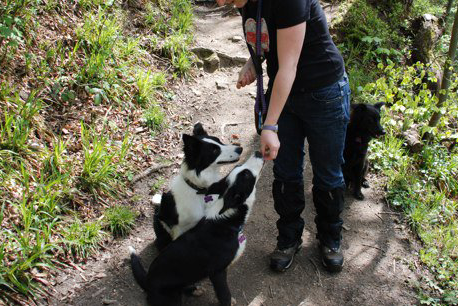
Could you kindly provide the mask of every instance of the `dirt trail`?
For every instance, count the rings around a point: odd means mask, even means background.
[[[407,266],[413,262],[415,248],[405,227],[397,215],[389,210],[384,202],[381,188],[372,176],[369,181],[373,188],[363,190],[367,200],[357,202],[347,195],[345,210],[343,214],[345,225],[343,245],[346,261],[343,271],[338,274],[327,273],[320,264],[315,235],[316,230],[313,222],[314,210],[311,200],[311,170],[308,163],[305,168],[306,188],[306,208],[303,214],[306,224],[303,236],[304,246],[289,271],[281,274],[271,272],[268,267],[268,255],[275,248],[276,234],[275,222],[277,217],[273,207],[270,188],[272,181],[272,164],[268,163],[258,184],[257,200],[252,214],[246,226],[247,248],[243,256],[229,271],[229,285],[238,305],[408,305],[416,303],[415,292],[411,285],[416,279],[416,275]],[[98,260],[91,260],[80,270],[67,271],[59,275],[51,305],[146,305],[144,294],[134,281],[127,258],[127,245],[134,245],[140,253],[145,264],[149,264],[154,256],[152,244],[154,237],[151,215],[149,187],[155,177],[150,177],[135,185],[135,193],[140,196],[139,205],[143,205],[147,216],[128,238],[114,241],[106,251],[100,253]],[[237,91],[234,86],[239,67],[221,69],[212,74],[203,72],[192,82],[178,89],[177,100],[192,117],[193,122],[200,121],[212,132],[228,142],[237,134],[245,149],[243,159],[258,147],[258,138],[254,131],[252,114],[254,85]],[[237,35],[242,36],[239,16],[222,17],[222,12],[200,7],[196,9],[196,45],[215,49],[226,54],[233,54],[244,57],[248,57],[243,42],[233,42],[232,38]],[[209,282],[204,281],[206,291],[202,297],[185,297],[184,305],[216,305],[217,301]],[[172,175],[173,167],[160,175]]]

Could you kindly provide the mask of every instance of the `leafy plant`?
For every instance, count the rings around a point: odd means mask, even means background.
[[[124,236],[128,234],[135,225],[135,220],[137,215],[131,208],[126,206],[118,205],[119,206],[114,206],[106,209],[104,214],[105,220],[107,227],[114,235],[119,236]]]
[[[163,48],[163,51],[165,55],[170,57],[172,61],[172,65],[176,68],[179,73],[185,75],[191,68],[193,61],[193,56],[187,47],[190,44],[189,37],[181,34],[174,34],[166,38]]]
[[[19,44],[24,42],[24,37],[25,17],[27,5],[29,5],[31,1],[27,0],[8,0],[4,3],[4,7],[0,9],[0,47],[6,46],[3,55],[4,56],[0,56],[0,60],[3,60],[9,47],[17,48]]]
[[[163,186],[165,182],[165,178],[161,176],[156,178],[154,182],[151,186],[151,193],[155,193],[155,192],[159,191],[159,189]]]
[[[113,47],[115,46],[120,30],[120,25],[116,16],[108,15],[103,9],[99,9],[98,14],[89,14],[81,27],[77,29],[76,33],[81,45],[84,49],[87,59],[78,76],[79,81],[83,83],[92,83],[97,82],[103,78],[106,74],[107,61],[113,58]]]
[[[129,147],[128,139],[127,135],[119,148],[110,148],[108,146],[108,138],[101,133],[100,135],[96,135],[94,131],[88,130],[82,123],[81,128],[81,137],[83,146],[84,156],[83,167],[81,175],[79,177],[79,182],[82,189],[90,191],[92,194],[96,195],[100,192],[108,192],[108,194],[115,195],[116,184],[121,184],[121,182],[117,180],[119,166],[122,164]],[[110,153],[109,149],[114,150]]]
[[[146,24],[150,26],[155,33],[163,37],[165,41],[162,47],[162,53],[171,59],[172,65],[180,75],[187,75],[192,66],[194,57],[188,49],[192,39],[192,25],[193,19],[192,6],[190,0],[173,0],[166,4],[164,3],[158,7],[151,5],[147,5],[147,13],[145,17]]]
[[[156,105],[151,105],[149,108],[144,111],[144,115],[143,116],[147,126],[151,129],[151,130],[156,131],[160,130],[163,126],[165,120],[165,116],[160,107]]]
[[[28,97],[26,102],[23,104],[17,95],[13,101],[21,108],[17,111],[5,111],[4,116],[0,122],[0,149],[4,149],[13,151],[17,153],[27,151],[28,148],[27,143],[32,128],[31,127],[32,119],[37,112],[41,109],[41,100],[36,98],[36,92],[32,92]]]
[[[98,246],[108,237],[106,232],[102,231],[102,222],[97,221],[82,223],[79,219],[75,219],[72,224],[62,230],[62,241],[66,248],[73,256],[77,256],[81,258],[85,258],[94,253],[97,252]]]
[[[428,119],[433,111],[443,111],[445,107],[437,108],[435,102],[437,98],[428,88],[428,82],[436,82],[435,78],[430,72],[429,67],[421,64],[406,67],[391,65],[385,67],[379,64],[379,68],[384,70],[384,76],[371,83],[366,84],[359,97],[367,102],[384,101],[388,106],[384,108],[382,121],[388,133],[383,140],[377,140],[372,143],[370,157],[374,168],[382,171],[388,178],[386,199],[393,207],[404,212],[412,228],[423,242],[423,247],[420,251],[421,260],[435,276],[421,287],[420,296],[422,303],[435,305],[453,303],[458,293],[458,284],[454,279],[458,270],[457,238],[455,232],[458,225],[456,218],[458,204],[456,200],[458,181],[458,154],[441,143],[443,139],[454,139],[457,134],[456,104],[451,102],[456,96],[455,90],[451,91],[452,97],[445,103],[450,111],[441,118],[440,124],[433,130],[426,128]],[[421,152],[411,153],[405,148],[403,132],[415,125],[421,133],[433,132],[434,137],[430,143],[424,143]],[[458,82],[457,76],[453,74],[452,85],[456,87]]]
[[[139,69],[136,76],[136,84],[138,88],[137,101],[140,105],[150,105],[154,100],[154,94],[157,89],[162,88],[166,81],[164,74],[160,73],[154,74],[149,70],[145,72]]]

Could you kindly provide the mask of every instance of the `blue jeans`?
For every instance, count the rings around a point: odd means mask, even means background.
[[[300,215],[305,206],[303,177],[304,151],[304,143],[306,138],[309,145],[309,154],[313,173],[314,199],[323,199],[319,194],[319,190],[326,193],[345,188],[345,184],[341,167],[344,162],[343,155],[347,125],[349,121],[350,105],[350,90],[346,74],[338,82],[315,91],[296,94],[291,94],[286,103],[278,122],[280,147],[278,155],[274,162],[274,182],[272,188],[275,209],[279,215],[277,226],[279,232],[277,246],[281,249],[289,247],[301,242],[301,238],[304,222]],[[335,235],[339,236],[342,222],[339,216],[344,204],[319,201],[315,205],[319,214],[315,221],[319,229],[326,228],[333,232],[337,231]]]
[[[304,142],[306,137],[309,145],[309,155],[313,172],[313,185],[323,190],[331,190],[345,185],[341,167],[344,162],[343,155],[347,125],[349,121],[350,105],[350,90],[347,78],[346,73],[341,80],[329,86],[310,92],[290,95],[283,110],[278,122],[279,129],[278,133],[280,144],[278,155],[274,162],[274,178],[284,182],[303,182]]]

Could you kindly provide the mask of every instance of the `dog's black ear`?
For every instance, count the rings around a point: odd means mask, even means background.
[[[358,104],[353,104],[355,105],[353,109],[354,110],[359,111],[363,111],[367,110],[367,105],[365,104],[362,103]]]
[[[187,134],[182,134],[182,138],[184,145],[184,152],[185,158],[189,158],[193,156],[199,156],[200,152],[199,147],[200,149],[200,140],[195,137],[192,136]]]
[[[379,102],[375,104],[374,103],[374,107],[378,108],[380,110],[383,105],[384,107],[385,103],[386,102]]]
[[[199,122],[195,124],[193,130],[193,135],[196,136],[206,136],[208,135],[206,131],[204,129],[201,123]]]
[[[208,187],[206,194],[207,195],[214,194],[218,194],[220,199],[221,198],[222,198],[228,187],[228,184],[225,177],[219,181],[214,183]]]

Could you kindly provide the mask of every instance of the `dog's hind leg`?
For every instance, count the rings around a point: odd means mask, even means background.
[[[364,166],[361,164],[359,164],[354,167],[353,172],[352,186],[353,190],[353,195],[356,199],[360,200],[364,200],[364,196],[361,191],[362,184],[364,172]]]
[[[212,283],[220,305],[225,306],[231,306],[231,295],[227,282],[227,273],[226,269],[223,270],[214,274],[209,277]]]

